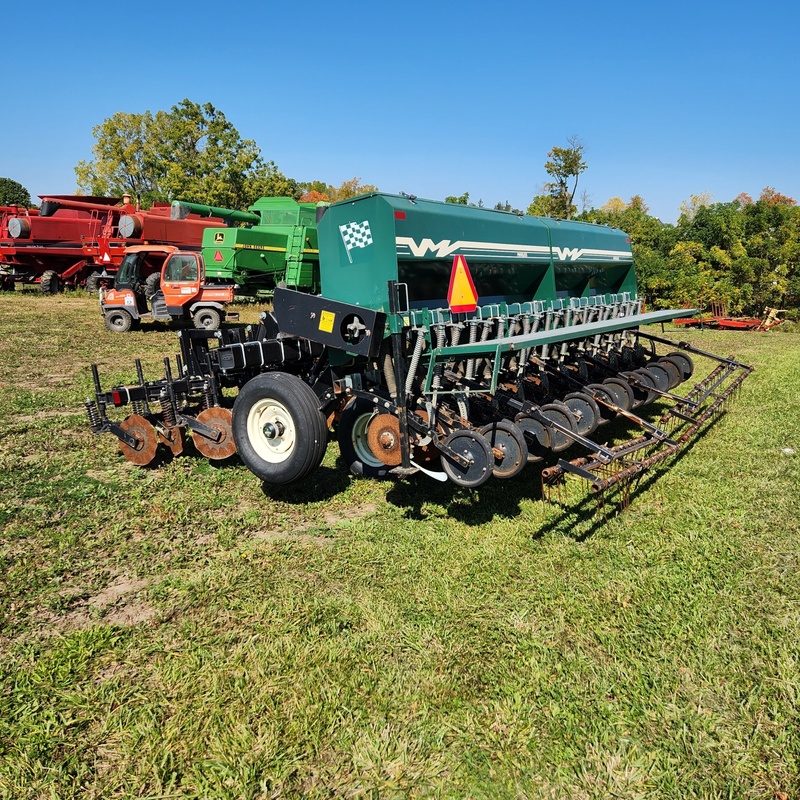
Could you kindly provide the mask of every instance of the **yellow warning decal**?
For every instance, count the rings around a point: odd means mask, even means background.
[[[322,311],[320,319],[319,330],[328,333],[332,333],[335,319],[335,313],[328,311]]]

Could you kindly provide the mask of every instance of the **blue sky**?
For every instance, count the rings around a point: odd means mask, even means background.
[[[683,199],[707,191],[719,202],[731,200],[742,191],[757,196],[766,185],[800,200],[800,65],[796,41],[800,12],[796,0],[709,2],[519,2],[493,3],[422,0],[189,3],[115,4],[78,1],[33,7],[4,33],[5,80],[0,129],[0,176],[20,181],[33,196],[74,192],[76,162],[92,157],[92,128],[114,113],[166,110],[183,99],[212,104],[290,178],[338,183],[356,176],[385,190],[436,199],[465,192],[491,206],[502,200],[524,209],[548,177],[543,167],[549,149],[576,134],[585,145],[588,168],[578,184],[595,207],[615,196],[643,195],[652,215],[675,223]]]

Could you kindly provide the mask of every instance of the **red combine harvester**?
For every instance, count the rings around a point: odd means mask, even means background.
[[[10,206],[3,208],[0,220],[0,288],[13,288],[15,283],[39,284],[43,293],[55,293],[64,287],[96,289],[103,272],[108,275],[115,273],[124,256],[125,247],[145,242],[174,245],[184,249],[200,249],[203,231],[209,227],[225,227],[225,221],[192,215],[183,220],[170,220],[170,205],[161,203],[146,211],[139,210],[126,198],[64,195],[40,196],[43,202],[39,211]]]

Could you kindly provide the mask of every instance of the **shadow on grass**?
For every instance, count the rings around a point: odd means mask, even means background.
[[[553,531],[584,542],[612,518],[619,515],[633,502],[645,501],[643,496],[656,480],[670,469],[704,437],[715,423],[716,418],[711,420],[680,451],[626,485],[613,487],[600,494],[590,494],[588,485],[577,478],[570,478],[567,485],[543,491],[541,483],[541,469],[556,460],[531,465],[515,478],[508,480],[491,479],[479,488],[469,489],[431,479],[421,473],[403,478],[389,478],[383,483],[386,487],[385,500],[402,511],[408,519],[421,520],[429,518],[431,505],[443,508],[449,516],[468,526],[483,525],[496,519],[514,519],[521,515],[523,502],[548,501],[556,511],[556,515],[532,532],[532,538],[538,539]],[[334,498],[346,491],[353,481],[365,479],[350,474],[344,460],[339,456],[334,466],[321,466],[301,482],[284,486],[262,483],[262,493],[269,499],[292,504],[316,503]],[[637,428],[628,424],[613,423],[599,430],[614,439],[624,438]],[[239,457],[235,455],[225,461],[209,462],[211,469],[243,468]],[[585,493],[576,500],[573,487],[583,485]],[[567,458],[577,456],[582,452],[574,449],[561,455]],[[605,435],[594,437],[600,441],[606,439]],[[190,445],[186,450],[192,454],[194,449]]]

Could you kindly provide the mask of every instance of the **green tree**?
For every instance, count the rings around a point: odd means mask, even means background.
[[[618,197],[611,198],[599,209],[592,209],[578,215],[577,219],[615,227],[624,231],[630,236],[636,269],[639,291],[648,306],[663,307],[670,303],[669,299],[674,293],[675,273],[669,269],[669,254],[676,242],[675,226],[667,225],[647,213],[648,208],[641,196],[636,195],[627,203]]]
[[[21,184],[14,180],[5,177],[0,179],[0,206],[16,205],[27,208],[31,206],[31,198],[27,189]]]
[[[469,192],[466,192],[459,196],[445,196],[445,202],[455,204],[469,205]]]
[[[96,141],[92,148],[94,159],[87,161],[80,161],[75,168],[79,191],[92,195],[121,195],[128,192],[146,205],[154,201],[167,199],[160,185],[161,169],[156,151],[155,122],[153,115],[148,110],[142,114],[118,112],[91,130]]]
[[[543,210],[549,211],[548,216],[570,219],[578,209],[573,203],[580,174],[586,170],[587,165],[584,159],[585,146],[575,134],[567,139],[569,147],[565,148],[556,146],[548,152],[548,160],[544,166],[552,181],[545,183],[541,195],[534,198],[528,213],[540,215]],[[544,202],[545,197],[549,197],[549,202]]]
[[[265,162],[254,140],[243,139],[224,114],[209,103],[201,105],[185,99],[167,111],[138,114],[118,112],[92,130],[97,142],[93,147],[94,160],[79,162],[76,168],[79,189],[94,194],[119,194],[130,192],[146,205],[158,200],[184,199],[216,206],[244,208],[263,195],[286,195],[297,198],[302,192],[297,182],[284,176],[273,162]]]

